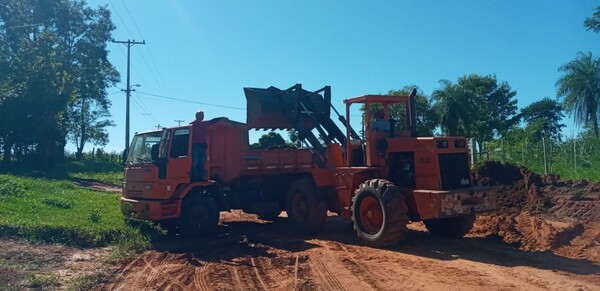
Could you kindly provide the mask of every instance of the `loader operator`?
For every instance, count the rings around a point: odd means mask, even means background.
[[[373,129],[376,131],[389,132],[390,130],[390,121],[385,119],[385,115],[383,110],[378,110],[375,114],[375,120],[373,124]]]
[[[206,172],[205,165],[207,157],[206,127],[204,120],[204,111],[196,111],[196,118],[193,122],[189,123],[192,124],[192,162],[191,181],[201,181],[206,180]]]

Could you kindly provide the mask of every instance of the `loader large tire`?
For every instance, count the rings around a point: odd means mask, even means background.
[[[401,191],[392,182],[381,179],[373,179],[362,183],[356,191],[353,199],[352,210],[352,218],[354,229],[361,240],[371,246],[379,247],[389,245],[397,242],[403,240],[407,228],[408,218],[408,209]]]
[[[458,238],[462,237],[468,233],[472,228],[476,217],[475,214],[471,214],[463,216],[443,219],[422,220],[430,233],[437,236]]]
[[[219,209],[215,201],[211,197],[198,195],[192,195],[194,196],[189,196],[184,199],[180,216],[177,222],[180,234],[184,236],[194,236],[212,233],[218,224],[219,220]]]
[[[326,203],[318,199],[315,194],[315,187],[313,182],[309,179],[298,179],[290,187],[287,195],[286,204],[286,209],[289,222],[294,230],[303,233],[318,233],[323,229],[327,216],[327,210]]]

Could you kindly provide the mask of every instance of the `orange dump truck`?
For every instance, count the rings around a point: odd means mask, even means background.
[[[476,213],[494,209],[495,189],[476,187],[471,184],[466,140],[462,137],[416,137],[413,101],[415,92],[409,96],[366,95],[345,100],[346,116],[337,115],[343,130],[330,117],[332,105],[329,86],[314,92],[303,90],[300,84],[285,90],[274,88],[245,88],[248,108],[246,124],[219,117],[208,122],[207,131],[209,181],[195,182],[190,181],[192,131],[189,125],[139,133],[133,138],[125,166],[125,179],[121,201],[124,215],[160,222],[171,222],[179,232],[185,235],[210,232],[218,224],[219,212],[238,208],[266,219],[273,219],[286,210],[290,225],[302,232],[319,232],[325,223],[328,210],[353,221],[355,232],[368,245],[381,246],[402,240],[408,221],[423,221],[430,232],[437,235],[462,236],[471,229]],[[277,129],[296,130],[305,147],[255,150],[249,148],[248,133],[249,129]],[[350,126],[349,113],[352,105],[364,106],[364,136],[360,138]],[[376,128],[371,108],[379,108],[387,124],[384,131]],[[401,115],[391,110],[391,105],[401,108]]]

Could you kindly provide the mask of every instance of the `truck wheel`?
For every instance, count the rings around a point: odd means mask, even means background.
[[[401,191],[392,182],[381,179],[373,179],[362,183],[356,191],[353,199],[352,212],[352,216],[353,226],[359,238],[367,244],[376,247],[388,245],[403,240],[407,228],[408,218],[408,209]]]
[[[295,229],[303,233],[316,233],[322,230],[327,217],[327,207],[325,202],[318,200],[315,196],[315,188],[313,182],[308,179],[301,179],[294,182],[288,190],[286,207],[288,220]]]
[[[423,220],[426,227],[430,233],[437,236],[448,237],[461,238],[469,232],[473,226],[476,217],[475,214],[469,214],[469,215],[451,218],[439,219]]]
[[[179,229],[180,234],[186,236],[190,236],[206,234],[213,232],[218,224],[219,220],[219,210],[216,203],[211,197],[205,196],[194,195],[186,198],[183,202],[181,215],[177,221],[177,225]]]

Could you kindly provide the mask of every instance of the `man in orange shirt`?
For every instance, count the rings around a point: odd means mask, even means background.
[[[205,165],[207,157],[206,126],[206,122],[204,122],[204,111],[196,111],[196,120],[190,123],[192,126],[192,168],[191,179],[194,181],[204,181],[207,179]]]

